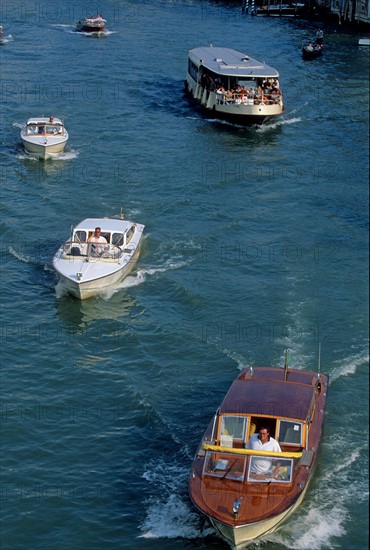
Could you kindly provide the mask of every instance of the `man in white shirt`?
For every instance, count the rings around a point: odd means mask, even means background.
[[[100,244],[107,244],[107,240],[101,234],[101,229],[100,227],[96,227],[94,231],[94,234],[88,239],[88,243],[92,243],[91,246],[91,252],[94,256],[95,255],[101,254],[104,250],[104,246],[97,246]]]
[[[247,443],[245,448],[249,449],[268,452],[270,451],[275,452],[282,452],[279,443],[274,438],[270,437],[270,429],[264,426],[259,429],[259,433],[253,434]],[[250,472],[257,474],[270,474],[272,467],[272,459],[264,456],[259,457],[260,456],[251,457],[252,462]]]

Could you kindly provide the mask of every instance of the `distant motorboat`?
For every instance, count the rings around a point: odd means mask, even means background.
[[[363,46],[370,46],[370,37],[363,37],[365,38],[360,38],[358,41],[358,45]]]
[[[289,17],[297,17],[303,15],[303,14],[307,6],[303,3],[291,3],[289,4],[269,4],[261,6],[254,10],[255,11],[255,15],[259,16],[282,17],[282,16]]]
[[[120,283],[132,269],[138,256],[144,229],[144,225],[122,219],[100,218],[87,218],[73,228],[69,239],[58,249],[53,259],[53,266],[57,273],[62,284],[68,293],[81,300],[95,296]]]
[[[26,152],[38,157],[45,161],[55,155],[63,152],[69,137],[68,133],[61,119],[56,117],[51,116],[49,117],[36,117],[28,119],[21,131],[21,138]]]
[[[103,32],[105,28],[107,21],[100,16],[102,15],[97,15],[94,17],[87,17],[77,22],[77,30],[81,32]]]

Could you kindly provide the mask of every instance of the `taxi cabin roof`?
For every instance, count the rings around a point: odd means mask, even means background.
[[[308,383],[303,384],[293,380],[286,382],[282,379],[278,380],[251,378],[244,378],[238,377],[232,384],[220,408],[220,413],[225,413],[263,415],[292,418],[299,420],[305,420],[308,414],[315,390],[314,386]],[[312,372],[310,376],[312,381]]]

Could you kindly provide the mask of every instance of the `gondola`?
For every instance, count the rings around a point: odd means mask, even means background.
[[[317,58],[321,56],[323,52],[323,44],[313,43],[315,44],[310,43],[309,44],[303,45],[302,48],[302,55],[303,59],[308,60],[316,59]]]

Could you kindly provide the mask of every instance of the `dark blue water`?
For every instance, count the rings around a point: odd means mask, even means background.
[[[103,550],[224,549],[225,545],[190,503],[186,482],[192,458],[205,427],[240,368],[251,365],[283,365],[284,348],[290,347],[294,367],[316,370],[321,341],[321,370],[331,376],[325,432],[318,469],[302,506],[278,532],[251,546],[273,550],[364,550],[367,546],[368,518],[368,208],[368,50],[357,46],[357,35],[333,26],[325,28],[325,53],[319,61],[303,62],[300,53],[301,42],[314,35],[319,22],[244,17],[238,4],[193,1],[107,2],[97,8],[108,21],[108,32],[101,39],[73,32],[77,20],[98,10],[93,3],[2,3],[1,21],[7,40],[1,47],[1,199],[2,397],[1,550]],[[269,128],[241,128],[207,119],[189,106],[182,95],[189,48],[210,44],[237,48],[279,69],[287,113]],[[127,218],[146,224],[143,248],[136,269],[113,294],[82,303],[58,294],[51,259],[72,225],[88,216],[117,216],[122,206]],[[26,118],[43,114],[62,117],[71,136],[63,158],[44,163],[25,157],[18,133]]]

